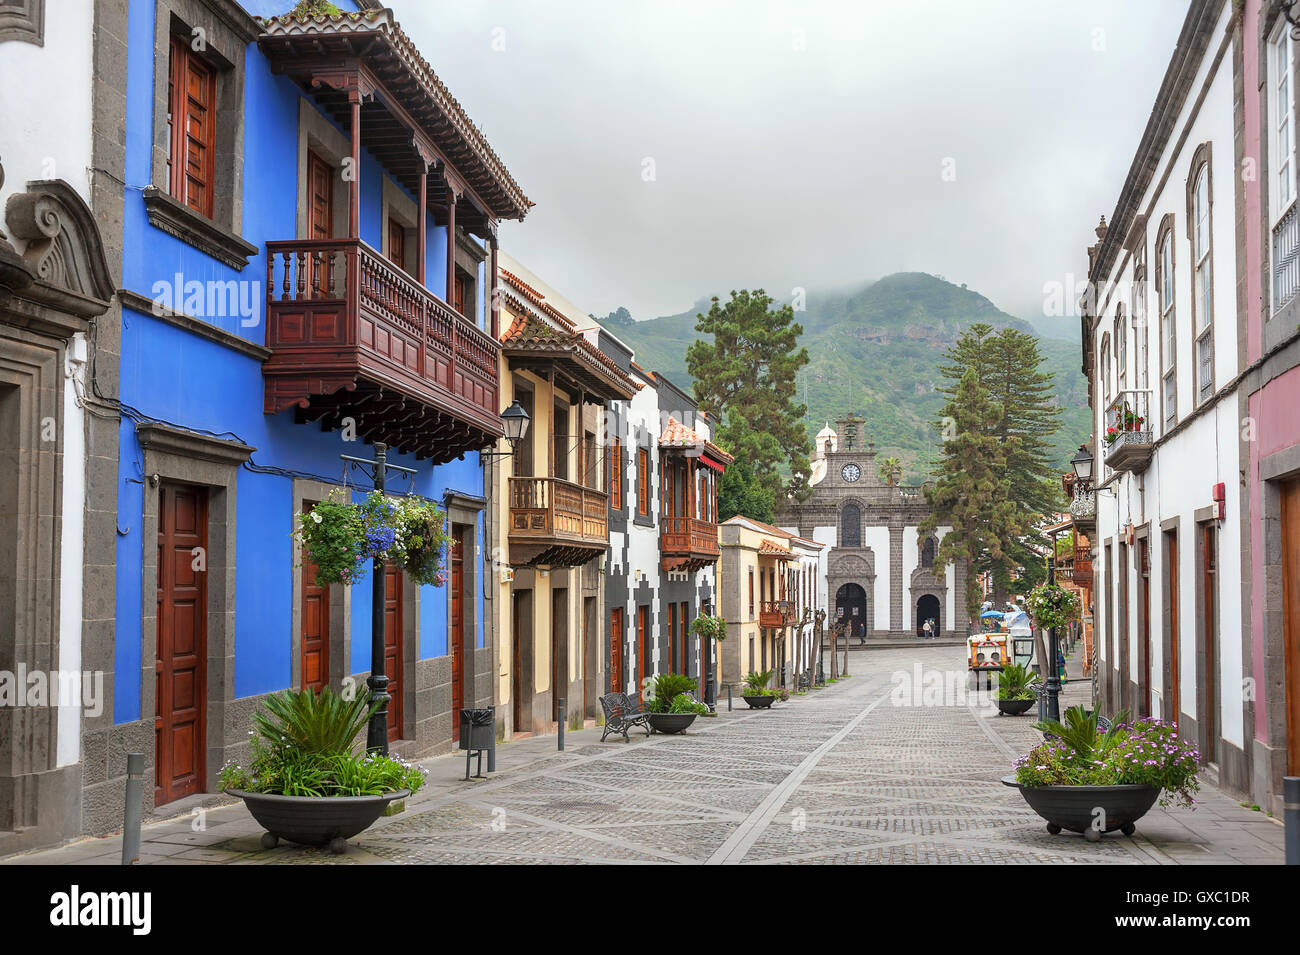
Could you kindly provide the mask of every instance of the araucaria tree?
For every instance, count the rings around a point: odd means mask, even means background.
[[[1031,533],[1044,516],[1061,508],[1057,473],[1051,457],[1051,440],[1059,425],[1060,409],[1054,406],[1052,376],[1041,371],[1042,357],[1035,337],[1013,329],[994,330],[981,322],[972,326],[945,355],[950,363],[939,369],[950,384],[940,389],[948,398],[938,426],[944,439],[931,493],[932,512],[921,533],[931,533],[942,524],[954,528],[942,541],[937,557],[946,562],[959,555],[969,560],[968,610],[973,613],[980,599],[974,576],[988,571],[996,594],[1005,597],[1022,566],[1032,578],[1041,560]]]
[[[697,315],[696,330],[713,338],[696,340],[687,351],[687,368],[694,381],[695,396],[702,410],[723,421],[715,440],[737,458],[719,483],[719,518],[724,520],[738,514],[770,522],[774,505],[783,488],[782,470],[797,487],[807,477],[811,447],[804,425],[805,406],[796,402],[796,372],[810,361],[806,349],[797,345],[803,327],[795,322],[791,305],[777,306],[762,289],[734,291],[725,305],[715,297],[707,314]]]

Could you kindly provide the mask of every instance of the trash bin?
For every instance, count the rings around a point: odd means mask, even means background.
[[[460,710],[460,730],[459,749],[466,751],[482,751],[490,748],[493,741],[494,707],[466,708]]]

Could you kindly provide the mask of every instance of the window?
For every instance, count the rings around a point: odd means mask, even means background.
[[[1193,218],[1192,236],[1193,304],[1197,377],[1197,401],[1202,401],[1213,392],[1213,319],[1210,196],[1209,192],[1210,170],[1208,158],[1203,161],[1195,174],[1191,214]]]
[[[850,503],[844,506],[841,513],[841,521],[840,546],[849,547],[861,546],[861,517],[860,510],[857,505]]]
[[[1123,392],[1127,390],[1127,329],[1125,318],[1124,309],[1122,305],[1116,308],[1115,323],[1115,347],[1117,378],[1117,392]]]
[[[1172,216],[1163,223],[1158,243],[1157,284],[1161,331],[1161,380],[1164,426],[1167,431],[1177,422],[1176,343],[1173,241]]]
[[[1112,391],[1111,371],[1112,363],[1112,346],[1110,332],[1105,332],[1102,336],[1099,352],[1100,362],[1100,376],[1102,384],[1103,404],[1107,409],[1111,405]]]
[[[608,489],[612,508],[620,511],[623,507],[622,486],[622,474],[623,460],[620,439],[616,438],[611,449],[609,464]]]
[[[1132,300],[1132,312],[1130,317],[1133,333],[1135,373],[1134,378],[1134,387],[1143,391],[1148,387],[1147,294],[1147,274],[1145,236],[1134,253],[1134,282]]]
[[[929,569],[933,568],[935,557],[936,547],[934,538],[927,538],[922,548],[921,559],[921,564],[923,568]]]
[[[1270,44],[1268,64],[1269,149],[1273,176],[1269,199],[1269,220],[1272,231],[1272,307],[1275,312],[1291,301],[1300,286],[1300,223],[1295,206],[1296,192],[1296,163],[1294,129],[1294,96],[1291,82],[1294,66],[1293,42],[1287,24],[1282,23]]]
[[[649,463],[648,449],[639,448],[637,454],[638,514],[648,516],[650,512]]]
[[[167,169],[170,194],[192,209],[209,218],[213,216],[216,110],[216,69],[192,49],[186,38],[174,35],[171,42],[167,120],[169,143]]]
[[[754,579],[754,570],[751,566],[748,571],[748,616],[751,620],[755,615],[755,602]]]

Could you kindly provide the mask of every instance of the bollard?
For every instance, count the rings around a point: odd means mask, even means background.
[[[142,797],[145,760],[144,755],[139,753],[129,753],[127,757],[127,775],[122,850],[122,865],[131,865],[138,862],[141,835]]]
[[[558,751],[564,751],[565,726],[567,718],[567,702],[566,698],[560,698],[558,706],[558,735],[557,739]]]
[[[1300,776],[1288,776],[1283,778],[1283,799],[1285,834],[1285,864],[1290,865],[1300,865]]]
[[[727,686],[728,712],[732,712],[732,684],[728,683]]]
[[[488,773],[495,772],[495,766],[496,754],[495,745],[496,741],[495,716],[495,707],[492,707],[493,712],[492,721],[492,733],[488,749]]]

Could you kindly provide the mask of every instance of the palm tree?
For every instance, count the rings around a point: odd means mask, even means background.
[[[883,459],[881,465],[881,473],[888,486],[897,486],[901,479],[903,466],[901,460],[896,457],[890,457]]]

